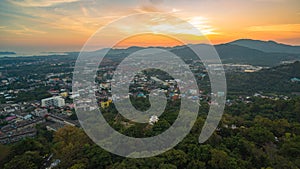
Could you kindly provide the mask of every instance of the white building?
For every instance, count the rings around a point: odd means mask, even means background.
[[[158,122],[159,118],[155,115],[151,116],[151,118],[149,120],[149,124],[152,125],[153,125]]]
[[[46,107],[53,106],[60,107],[65,106],[65,100],[59,96],[55,96],[57,97],[53,97],[44,99],[42,99],[41,103],[42,101],[42,107]]]

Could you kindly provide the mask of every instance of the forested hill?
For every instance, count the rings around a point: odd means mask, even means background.
[[[285,53],[296,54],[300,54],[300,46],[295,46],[284,44],[278,43],[274,41],[266,41],[247,39],[241,39],[228,43],[231,44],[237,45],[253,49],[256,49],[265,52],[270,52]]]
[[[300,46],[292,46],[269,41],[267,42],[255,40],[238,40],[233,42],[223,44],[215,45],[214,46],[219,55],[219,56],[223,63],[246,64],[257,66],[264,66],[271,67],[280,65],[283,61],[293,61],[300,60]],[[0,58],[0,63],[4,64],[9,63],[22,62],[20,61],[28,62],[36,60],[66,59],[75,62],[79,52],[70,52],[65,55],[58,55],[40,56],[28,57],[4,58]],[[143,49],[147,49],[149,47],[142,47],[134,46],[129,48],[121,49],[112,49],[107,53],[106,57],[112,60],[118,60],[123,59],[127,56],[135,52]],[[184,59],[197,58],[197,56],[186,46],[176,46],[174,47],[157,47],[171,52]],[[211,46],[206,44],[196,44],[196,47],[205,50],[205,48],[211,48]],[[94,52],[104,52],[109,49],[101,49]]]
[[[299,61],[292,64],[281,65],[279,66],[268,69],[264,69],[258,72],[250,73],[227,73],[228,90],[232,92],[250,93],[254,93],[259,91],[270,92],[280,92],[285,93],[300,92],[300,82],[294,82],[290,79],[295,78],[300,78],[300,63]]]

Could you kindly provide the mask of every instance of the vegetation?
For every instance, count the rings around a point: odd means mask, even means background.
[[[198,144],[198,138],[206,118],[209,107],[209,96],[201,101],[199,115],[191,131],[182,142],[172,149],[158,156],[142,159],[134,159],[121,157],[107,152],[92,142],[82,129],[68,126],[53,133],[38,125],[38,134],[36,138],[29,138],[10,145],[0,145],[0,168],[9,169],[44,168],[57,159],[61,160],[56,168],[69,169],[107,169],[140,168],[148,169],[157,168],[168,169],[177,168],[200,169],[198,168],[217,169],[235,168],[246,169],[258,168],[265,169],[290,169],[300,168],[300,98],[291,94],[300,91],[299,82],[291,82],[291,78],[300,76],[300,62],[288,65],[282,65],[254,73],[246,73],[230,72],[226,74],[229,94],[228,101],[223,117],[218,127],[209,140],[202,144]],[[69,56],[27,57],[15,59],[1,57],[0,61],[7,67],[0,67],[3,76],[1,80],[9,80],[10,84],[2,83],[0,87],[0,91],[19,90],[19,93],[9,93],[13,101],[18,102],[43,99],[50,96],[49,90],[58,90],[63,87],[48,81],[47,74],[66,72],[61,78],[70,77],[77,53],[69,53]],[[140,138],[158,135],[170,127],[178,115],[179,105],[178,101],[168,102],[166,110],[160,117],[159,122],[153,125],[134,123],[121,116],[112,104],[101,112],[111,126],[116,130],[126,135]],[[223,61],[231,63],[233,59],[238,63],[261,65],[265,62],[269,62],[263,65],[276,65],[283,59],[283,54],[262,52],[239,46],[227,44],[217,46],[217,50],[220,54]],[[127,49],[112,50],[109,59],[114,62],[118,62],[130,52],[138,50],[138,46]],[[194,55],[187,49],[183,47],[176,47],[171,50],[189,62]],[[138,99],[131,99],[132,103],[137,109],[144,110],[148,109],[150,104],[146,97]],[[210,93],[209,79],[206,75],[198,81],[199,85],[204,88],[205,94]],[[244,96],[251,96],[255,93],[268,94],[273,97],[241,97]],[[152,70],[148,74],[154,73],[162,79],[167,76],[156,70]],[[0,103],[3,104],[9,101],[1,94]],[[70,119],[77,119],[74,111]],[[196,73],[202,74],[203,70],[198,69]],[[242,52],[248,54],[239,58]],[[292,59],[299,57],[291,55]],[[6,119],[3,114],[0,119]],[[227,51],[236,51],[231,54]],[[266,55],[270,57],[259,58]],[[50,86],[45,86],[46,82]],[[283,98],[279,94],[284,94]]]
[[[253,94],[258,91],[271,93],[276,91],[276,93],[282,93],[286,94],[300,91],[300,87],[299,83],[290,81],[295,77],[300,77],[300,63],[299,61],[292,64],[284,65],[279,66],[257,72],[246,74],[248,73],[228,73],[226,78],[228,82],[228,90],[231,92],[241,92],[245,94],[249,94],[249,93]]]
[[[275,100],[256,98],[251,98],[252,102],[239,102],[227,107],[218,128],[209,140],[203,144],[198,143],[198,137],[205,120],[206,108],[202,108],[199,113],[199,116],[190,133],[183,141],[174,148],[158,156],[144,159],[133,159],[120,157],[107,152],[96,145],[86,136],[83,130],[75,127],[68,126],[55,133],[49,132],[40,127],[37,139],[27,139],[13,145],[7,146],[1,146],[1,150],[10,149],[10,151],[1,151],[1,163],[4,169],[21,168],[40,168],[44,163],[49,154],[54,153],[54,159],[60,159],[61,163],[55,168],[81,168],[79,169],[111,168],[117,169],[128,168],[211,168],[215,169],[220,168],[279,168],[300,168],[300,98],[295,98],[288,100]],[[132,124],[129,128],[121,123],[115,125],[114,127],[118,126],[120,131],[130,135],[138,135],[141,137],[147,137],[146,133],[150,135],[160,132],[168,128],[172,124],[168,121],[175,118],[173,113],[164,113],[160,121],[152,127],[145,125]]]

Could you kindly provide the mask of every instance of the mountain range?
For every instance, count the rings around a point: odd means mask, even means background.
[[[279,65],[284,62],[291,62],[295,61],[300,60],[300,46],[295,46],[284,44],[279,43],[272,41],[265,41],[246,39],[242,39],[231,42],[222,44],[214,45],[214,46],[220,57],[223,63],[246,64],[257,66],[262,66],[271,67]],[[109,51],[107,56],[111,58],[111,59],[116,58],[114,59],[125,57],[132,53],[142,49],[146,49],[148,47],[142,47],[135,46],[124,49],[112,49]],[[185,58],[191,58],[198,57],[186,46],[178,46],[174,47],[158,47],[172,52],[180,57]],[[204,44],[195,44],[200,48],[204,49],[211,46]],[[101,52],[102,50],[97,51]]]
[[[300,46],[293,46],[275,42],[276,41],[264,41],[258,40],[244,39],[240,39],[229,43],[230,44],[241,46],[253,49],[259,50],[265,52],[274,53],[285,53],[296,54],[300,54]]]
[[[272,41],[266,41],[247,39],[242,39],[223,44],[213,45],[218,53],[222,63],[244,64],[248,64],[256,66],[271,67],[277,66],[283,63],[293,62],[300,61],[300,46],[295,46],[284,44],[279,43]],[[122,49],[110,49],[106,56],[108,58],[111,60],[120,60],[137,51],[143,49],[152,48],[150,47],[143,47],[133,46],[128,48]],[[197,56],[190,49],[186,44],[185,46],[165,47],[157,47],[171,52],[184,59],[197,58]],[[53,54],[49,55],[49,57],[61,57],[72,60],[78,57],[79,52],[66,52],[67,55]],[[211,46],[206,44],[192,44],[204,50],[207,47],[211,48]],[[11,57],[8,55],[14,52],[1,52],[7,55],[0,60],[4,61],[6,57]],[[20,60],[28,60],[40,57],[37,55],[33,58],[30,57],[26,59],[24,58]],[[97,50],[96,53],[101,52],[105,52],[109,49],[105,49]],[[14,61],[18,61],[15,58]]]

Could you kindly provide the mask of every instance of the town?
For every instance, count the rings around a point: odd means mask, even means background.
[[[0,143],[5,144],[16,142],[27,137],[35,137],[37,131],[35,126],[39,125],[44,126],[51,131],[56,131],[66,125],[68,125],[80,127],[74,108],[73,99],[77,98],[86,91],[80,91],[79,93],[72,92],[72,73],[75,62],[75,59],[71,57],[58,57],[54,56],[46,59],[40,57],[20,60],[19,62],[9,62],[1,65],[0,83],[0,99],[1,103],[0,110]],[[161,71],[153,70],[148,70],[138,73],[130,84],[130,88],[129,97],[136,99],[148,99],[151,91],[157,88],[164,93],[168,100],[174,101],[179,100],[183,97],[189,97],[194,101],[198,102],[205,101],[209,103],[210,97],[213,93],[210,92],[209,80],[207,72],[205,68],[199,60],[186,59],[185,62],[189,63],[189,67],[193,72],[197,81],[201,86],[199,92],[191,90],[188,92],[189,96],[180,93],[179,87],[177,83],[180,79],[173,79],[168,75]],[[90,111],[97,108],[106,109],[115,101],[123,99],[111,93],[111,85],[114,72],[118,65],[119,60],[114,60],[104,59],[96,77],[97,86],[88,86],[87,91],[93,91],[98,101],[98,107],[89,107]],[[282,95],[277,95],[266,96],[260,92],[250,95],[237,96],[227,100],[226,104],[230,106],[238,101],[242,101],[246,103],[250,102],[252,97],[258,97],[272,99],[282,99],[286,100],[290,97]],[[263,67],[256,67],[249,65],[225,64],[224,68],[227,73],[233,72],[250,73],[263,69]],[[160,119],[156,116],[149,116],[149,124],[152,125]],[[298,83],[300,80],[295,77],[290,79],[292,83]],[[210,65],[213,69],[219,67],[218,65]],[[42,71],[30,71],[34,68]],[[14,69],[16,66],[18,70]]]

